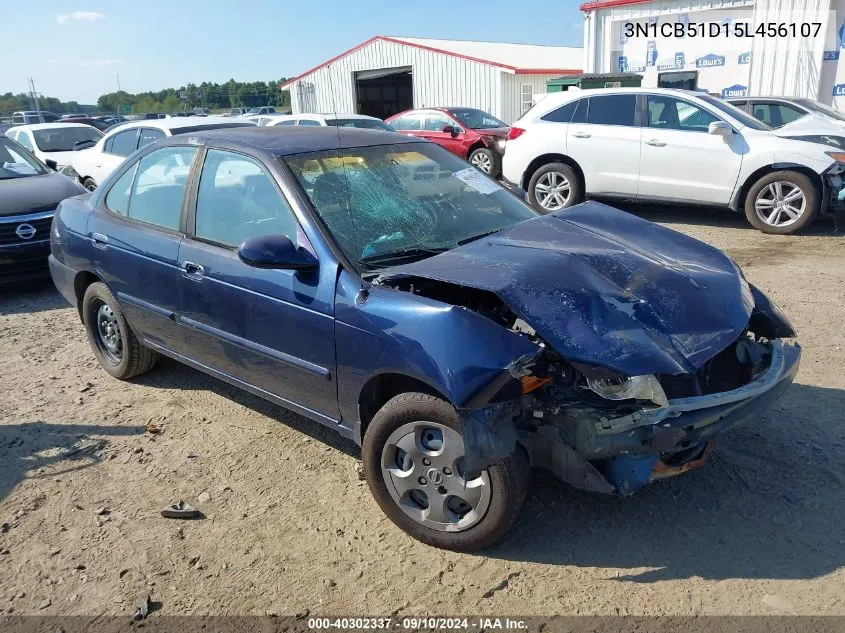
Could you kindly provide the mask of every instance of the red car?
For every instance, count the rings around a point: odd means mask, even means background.
[[[434,142],[455,154],[467,160],[474,166],[494,178],[501,174],[501,161],[509,128],[506,124],[482,110],[467,108],[451,107],[453,108],[428,108],[405,111],[386,119],[387,123],[400,133],[425,138]]]

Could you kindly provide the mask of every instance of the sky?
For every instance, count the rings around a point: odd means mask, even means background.
[[[29,92],[27,77],[33,77],[38,93],[68,101],[95,103],[99,95],[117,90],[119,77],[121,89],[131,92],[176,88],[189,82],[262,81],[294,76],[376,35],[480,40],[553,45],[583,46],[582,0],[499,0],[403,2],[399,0],[275,0],[207,0],[203,2],[148,0],[39,0],[18,11],[1,10],[3,62],[0,66],[0,94]],[[1,5],[13,0],[0,0]]]

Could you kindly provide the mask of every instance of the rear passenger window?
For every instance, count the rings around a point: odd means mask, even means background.
[[[136,128],[119,133],[114,136],[111,145],[111,149],[110,153],[115,155],[124,157],[128,156],[136,150],[138,130]]]
[[[141,128],[138,143],[138,149],[139,149],[164,137],[166,135],[161,131],[156,129],[146,128]]]
[[[298,123],[299,126],[319,126],[320,124],[318,121],[309,119],[301,119]]]
[[[115,183],[106,195],[105,203],[108,209],[115,213],[125,216],[128,214],[129,200],[132,186],[137,166],[133,166],[124,173]]]
[[[285,235],[297,243],[297,223],[291,210],[272,178],[259,163],[242,155],[226,151],[210,149],[207,153],[200,180],[197,196],[195,237],[231,247],[236,247],[247,238],[269,234]]]
[[[582,100],[576,99],[542,117],[542,120],[546,121],[562,123],[570,123],[576,110]]]
[[[574,113],[572,118],[571,123],[586,123],[589,108],[589,104],[590,100],[586,98],[578,100],[576,109]]]
[[[587,115],[587,122],[591,124],[625,126],[635,126],[636,94],[616,94],[612,95],[594,96],[589,99],[589,111]]]
[[[391,124],[396,130],[405,131],[419,131],[422,127],[422,117],[418,115],[407,115],[394,120]]]
[[[174,230],[178,230],[188,174],[197,151],[197,147],[166,147],[152,152],[138,162],[137,174],[130,198],[128,216],[132,219]]]

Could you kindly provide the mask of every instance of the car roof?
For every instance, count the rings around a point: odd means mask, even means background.
[[[56,122],[32,124],[18,125],[9,129],[12,130],[27,130],[36,131],[46,129],[77,127],[84,128],[92,128],[88,124],[66,121],[56,121]]]
[[[428,142],[421,139],[387,131],[348,127],[320,126],[303,127],[293,126],[285,127],[271,126],[267,127],[247,126],[243,127],[198,131],[187,136],[191,142],[213,145],[219,143],[260,149],[277,156],[360,147],[395,144],[406,144]],[[160,144],[184,144],[187,135],[180,135],[161,140]]]
[[[158,119],[142,119],[121,123],[109,129],[109,133],[118,129],[125,130],[140,127],[159,129],[163,131],[169,131],[175,128],[180,129],[194,125],[197,126],[205,126],[219,124],[231,125],[239,121],[231,117],[215,116],[189,116],[187,117],[174,117]],[[247,128],[251,125],[246,124]]]

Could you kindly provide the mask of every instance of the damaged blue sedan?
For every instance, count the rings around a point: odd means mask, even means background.
[[[791,324],[724,253],[699,241],[593,201],[544,216],[466,163],[432,143],[385,132],[341,128],[240,128],[161,139],[134,154],[95,191],[61,203],[52,228],[50,267],[56,286],[78,310],[94,355],[107,373],[126,380],[152,369],[162,354],[327,425],[361,445],[364,475],[378,504],[394,523],[416,539],[440,547],[469,551],[495,543],[516,517],[529,485],[529,466],[548,469],[569,485],[601,493],[626,495],[653,480],[687,471],[705,461],[718,434],[763,410],[789,386],[798,370],[800,351]]]

